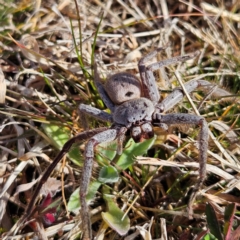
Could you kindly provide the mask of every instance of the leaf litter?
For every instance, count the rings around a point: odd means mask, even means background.
[[[198,133],[196,129],[180,129],[174,128],[168,133],[164,133],[166,137],[158,136],[154,145],[144,154],[144,159],[136,155],[137,161],[124,171],[117,183],[108,184],[109,190],[119,208],[126,205],[133,207],[124,210],[130,219],[130,230],[126,236],[121,236],[103,222],[99,208],[106,212],[107,203],[103,199],[103,191],[100,187],[91,201],[91,212],[95,212],[92,219],[96,236],[101,236],[105,239],[128,239],[128,237],[140,238],[140,229],[143,239],[163,238],[180,239],[185,236],[197,238],[211,231],[211,224],[206,219],[206,203],[210,202],[220,223],[227,205],[238,201],[239,195],[240,150],[239,133],[240,126],[239,113],[240,66],[239,31],[239,4],[233,1],[218,2],[214,1],[203,2],[199,5],[197,1],[180,1],[172,3],[168,1],[149,1],[144,3],[133,1],[82,1],[77,4],[81,16],[77,15],[75,1],[63,0],[55,3],[40,1],[35,5],[31,1],[1,2],[0,53],[0,125],[1,206],[0,214],[1,234],[9,239],[27,237],[33,239],[38,234],[38,239],[74,239],[80,232],[78,215],[72,214],[70,219],[66,219],[64,206],[60,205],[62,212],[51,226],[45,226],[44,222],[36,221],[36,227],[19,229],[18,223],[31,196],[34,183],[47,167],[49,159],[53,159],[59,150],[44,130],[43,124],[55,125],[60,128],[67,128],[72,135],[82,131],[84,127],[79,120],[77,109],[80,103],[90,104],[101,109],[106,109],[92,82],[92,70],[91,61],[92,55],[100,67],[101,77],[105,78],[109,74],[120,71],[127,71],[138,75],[137,64],[140,57],[158,47],[169,44],[166,53],[160,55],[154,61],[199,50],[201,53],[197,60],[160,70],[155,73],[163,98],[178,85],[174,71],[179,72],[183,82],[193,79],[205,79],[219,85],[217,96],[196,91],[189,96],[209,124],[211,137],[209,146],[207,167],[208,177],[195,205],[196,221],[191,223],[184,213],[188,190],[194,183],[198,167],[197,158],[198,150],[196,142]],[[59,190],[60,179],[64,180],[66,201],[78,186],[81,169],[67,158],[67,171],[56,170],[49,181],[55,179],[56,184],[47,183],[55,191]],[[185,99],[173,111],[194,113],[193,107]],[[237,225],[233,226],[229,220],[229,230],[232,226],[233,236],[238,236],[239,217],[236,210],[232,213]],[[89,128],[96,128],[107,124],[90,119]],[[98,24],[102,20],[96,42],[96,47],[93,52],[94,37]],[[100,170],[96,165],[93,174],[93,181],[98,178]],[[85,146],[81,143],[79,161],[83,161],[82,153]],[[134,198],[129,199],[124,197],[127,192],[133,192]],[[142,189],[136,188],[130,179],[134,179]],[[74,40],[79,52],[75,51]],[[57,197],[61,197],[61,193],[56,193]],[[174,142],[170,139],[181,139]],[[221,229],[223,237],[225,232]]]

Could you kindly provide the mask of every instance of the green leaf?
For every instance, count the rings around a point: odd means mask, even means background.
[[[77,188],[71,195],[67,206],[68,210],[74,213],[78,213],[81,206],[80,201],[80,197],[79,192],[80,188]],[[87,203],[89,203],[95,196],[97,191],[101,185],[101,183],[97,181],[94,181],[90,183],[87,196],[86,197]]]
[[[114,183],[118,181],[119,177],[118,172],[116,168],[112,166],[105,166],[103,167],[102,167],[99,173],[98,181],[102,183]]]
[[[96,150],[95,152],[97,153],[96,156],[96,160],[104,165],[105,165],[109,164],[109,161],[112,161],[115,157],[116,155],[117,145],[115,141],[111,143],[105,143],[97,145]]]
[[[208,226],[210,230],[211,234],[212,234],[219,240],[223,240],[222,233],[221,235],[220,227],[218,222],[217,217],[215,213],[214,209],[211,204],[208,203],[206,206],[206,213]]]
[[[79,212],[80,206],[80,201],[79,197],[80,199],[79,192],[80,188],[77,188],[71,195],[69,200],[67,206],[68,211],[75,213],[77,213],[78,210]]]
[[[127,215],[123,220],[124,212],[120,209],[118,207],[115,203],[113,199],[113,196],[106,194],[104,194],[104,198],[108,206],[108,212],[102,212],[102,217],[105,222],[114,230],[120,235],[122,236],[126,234],[129,231],[130,227],[130,220]]]
[[[60,150],[63,146],[72,136],[71,137],[71,132],[69,128],[61,126],[48,124],[42,124],[42,126],[44,130],[47,135],[52,141],[55,147]],[[82,166],[83,161],[80,161],[83,159],[80,153],[78,146],[76,146],[71,148],[67,155],[68,155],[69,159],[75,164],[79,166]]]
[[[203,239],[206,240],[218,240],[216,237],[209,233],[205,235]]]
[[[124,170],[133,164],[134,161],[136,156],[139,156],[145,154],[151,147],[154,143],[156,139],[156,136],[152,138],[139,143],[135,143],[132,138],[128,141],[122,154],[116,164],[122,169]]]

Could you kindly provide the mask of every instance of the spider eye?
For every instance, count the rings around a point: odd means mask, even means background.
[[[131,97],[134,93],[129,91],[124,95],[127,97]]]

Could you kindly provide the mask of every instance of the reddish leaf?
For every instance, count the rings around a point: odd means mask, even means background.
[[[225,240],[231,240],[232,238],[232,231],[231,231],[233,223],[234,215],[236,207],[236,204],[234,203],[227,205],[225,209],[224,216],[225,223],[224,224],[224,230]]]

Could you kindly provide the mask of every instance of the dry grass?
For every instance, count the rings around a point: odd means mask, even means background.
[[[33,230],[38,233],[39,239],[72,239],[80,232],[78,214],[71,213],[69,217],[63,204],[58,219],[50,226],[44,225],[43,217],[40,213],[35,224],[14,230],[31,198],[33,185],[28,185],[42,173],[59,151],[58,140],[46,134],[46,126],[56,126],[70,130],[73,136],[84,128],[78,120],[77,108],[80,103],[86,103],[101,109],[106,109],[92,82],[92,62],[97,62],[103,79],[111,72],[127,71],[138,75],[137,62],[143,55],[158,47],[169,44],[169,48],[157,59],[168,58],[200,50],[202,54],[193,61],[159,70],[156,74],[163,98],[179,84],[174,73],[177,69],[183,80],[198,79],[208,80],[224,89],[212,97],[210,93],[195,92],[191,98],[201,115],[205,117],[209,124],[210,134],[207,171],[208,175],[203,188],[194,207],[195,218],[190,221],[186,215],[186,205],[189,195],[188,189],[195,184],[198,169],[196,140],[198,131],[194,129],[173,129],[166,134],[156,129],[157,139],[151,149],[143,156],[137,156],[137,162],[128,170],[120,171],[120,180],[115,184],[109,184],[109,194],[113,195],[115,201],[128,215],[131,221],[131,228],[127,235],[122,237],[102,222],[101,212],[106,210],[106,204],[103,199],[101,187],[92,202],[93,230],[99,239],[200,239],[209,231],[213,234],[211,224],[206,216],[210,203],[210,216],[216,216],[223,239],[230,239],[223,227],[223,223],[229,223],[233,234],[231,239],[239,239],[240,165],[240,122],[239,118],[240,62],[240,4],[236,1],[192,1],[140,1],[111,1],[78,1],[78,14],[74,0],[64,0],[58,3],[43,1],[32,2],[27,0],[16,3],[9,1],[0,1],[0,61],[2,72],[0,72],[0,113],[1,125],[0,146],[1,150],[0,165],[1,194],[0,203],[1,236],[11,235],[5,239],[19,239],[24,236],[33,239]],[[79,185],[79,168],[67,158],[64,165],[59,164],[52,177],[62,179],[65,186],[65,197],[67,203],[71,194]],[[195,114],[192,105],[186,99],[172,111]],[[234,224],[224,218],[225,208],[232,203],[236,204],[230,219],[234,219]],[[103,123],[92,119],[89,123],[90,127],[107,126]],[[59,181],[55,181],[50,187],[56,191],[59,187]],[[147,231],[140,237],[139,229],[144,225]],[[93,174],[96,178],[100,168],[96,168]],[[83,152],[84,142],[79,151]],[[77,234],[70,230],[74,227]],[[99,32],[96,31],[101,21]],[[179,140],[179,132],[183,138]],[[57,197],[63,196],[58,192]]]

